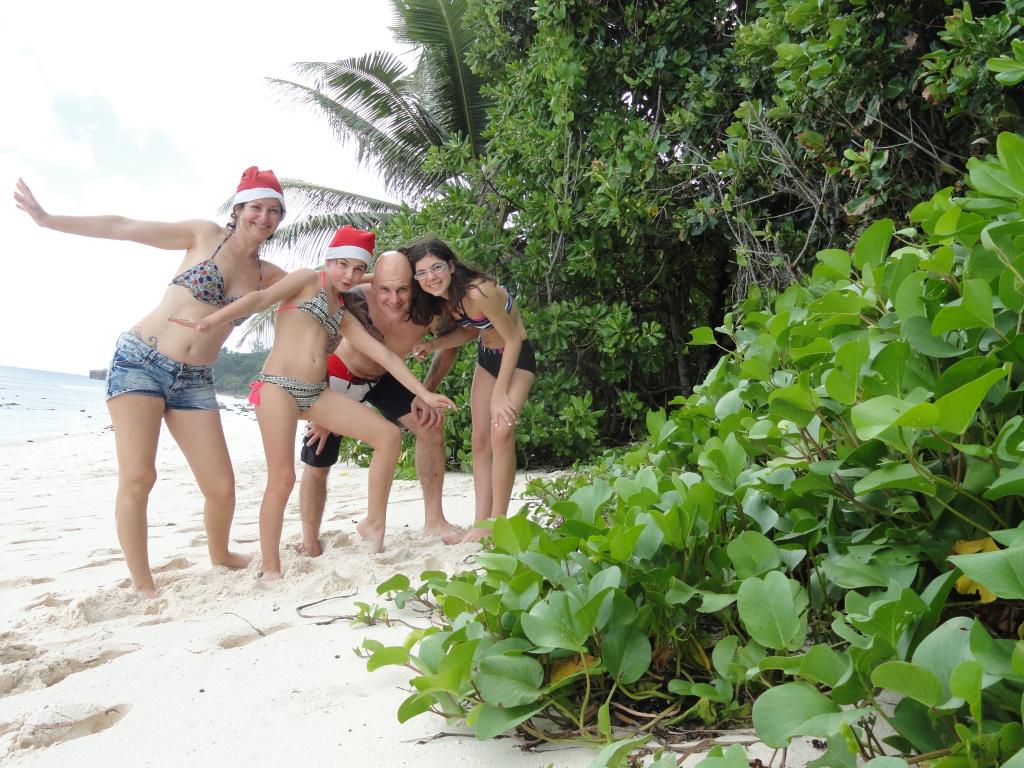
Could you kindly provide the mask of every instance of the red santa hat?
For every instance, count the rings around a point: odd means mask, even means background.
[[[337,229],[330,243],[323,256],[324,261],[334,259],[354,259],[362,261],[369,267],[375,242],[375,234],[349,225],[345,225]]]
[[[282,188],[277,178],[272,170],[260,171],[255,165],[246,169],[243,173],[234,198],[232,205],[236,205],[258,199],[271,198],[277,199],[281,204],[283,214],[285,202]]]

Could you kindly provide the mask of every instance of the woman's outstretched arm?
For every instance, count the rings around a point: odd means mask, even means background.
[[[43,209],[25,182],[19,178],[13,194],[16,206],[30,216],[36,224],[42,227],[69,234],[103,239],[131,241],[166,250],[188,250],[195,246],[201,235],[214,233],[221,228],[215,222],[203,220],[191,220],[176,222],[142,221],[114,215],[86,216],[70,216],[49,214]]]

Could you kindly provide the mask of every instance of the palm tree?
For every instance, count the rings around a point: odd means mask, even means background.
[[[308,105],[323,114],[342,145],[355,141],[358,159],[379,171],[387,192],[412,203],[435,194],[453,179],[439,172],[425,170],[424,163],[431,149],[455,141],[465,142],[475,158],[483,151],[488,100],[481,93],[482,80],[468,69],[465,57],[476,36],[466,23],[468,0],[392,0],[396,22],[391,28],[397,42],[410,44],[418,55],[416,66],[410,69],[395,55],[384,51],[333,62],[304,62],[293,65],[302,82],[268,78],[268,82],[294,103]],[[288,250],[302,260],[314,263],[336,228],[345,224],[375,229],[399,210],[402,203],[372,198],[295,179],[286,179],[281,183],[289,192],[290,204],[301,217],[295,223],[280,229],[269,247],[274,251]],[[243,329],[242,341],[251,336],[266,344],[272,324],[271,314],[263,313],[252,318]]]

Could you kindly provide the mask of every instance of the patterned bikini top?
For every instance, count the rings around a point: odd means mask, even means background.
[[[464,327],[472,327],[478,330],[483,331],[489,330],[493,328],[493,324],[486,316],[479,318],[473,318],[469,317],[464,314],[456,315],[453,314],[453,318],[458,325]],[[511,313],[513,305],[513,297],[505,285],[500,286],[507,292],[507,297],[505,309],[506,313]],[[462,310],[461,304],[459,309]]]
[[[224,279],[219,267],[214,260],[226,241],[227,236],[217,247],[213,254],[209,258],[190,268],[173,278],[170,284],[186,288],[197,301],[220,308],[231,303],[241,297],[237,296],[225,296],[224,291]],[[262,290],[262,273],[261,264],[257,259],[258,271],[258,283],[257,290]],[[247,320],[249,316],[235,319],[232,324],[239,326]]]
[[[296,305],[283,305],[279,307],[278,312],[293,309],[308,315],[328,332],[328,346],[339,336],[340,324],[345,313],[344,303],[340,305],[338,310],[332,315],[329,311],[329,305],[325,288],[326,273],[321,272],[321,288],[317,295],[308,299]]]

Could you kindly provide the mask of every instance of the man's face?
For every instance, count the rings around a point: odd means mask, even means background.
[[[378,303],[390,316],[396,319],[403,319],[409,316],[412,292],[410,280],[406,277],[381,274],[375,271],[371,285]]]

